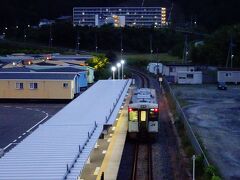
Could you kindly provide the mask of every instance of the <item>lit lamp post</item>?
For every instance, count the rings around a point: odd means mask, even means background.
[[[124,79],[123,67],[125,62],[124,60],[121,60],[122,72],[122,79]]]
[[[120,79],[120,71],[121,63],[117,63],[118,75],[118,79]]]
[[[160,75],[159,79],[160,85],[160,90],[162,93],[162,83],[163,79]]]
[[[115,79],[115,75],[116,67],[114,65],[111,69],[113,74],[113,81]]]

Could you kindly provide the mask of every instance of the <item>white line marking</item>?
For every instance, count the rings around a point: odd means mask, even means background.
[[[5,147],[3,149],[5,150],[13,144],[11,143],[9,144]]]
[[[3,106],[7,108],[12,107],[10,106]]]
[[[44,118],[32,127],[29,129],[24,133],[21,135],[25,135],[27,131],[28,132],[29,132],[38,125],[46,119],[47,119],[49,115],[47,114],[49,113],[45,113],[46,115]],[[5,150],[11,146],[12,145],[17,143],[14,143],[18,140],[15,139],[13,142],[13,143],[8,144],[8,145],[3,148]],[[20,138],[21,138],[21,136],[17,137]]]
[[[22,107],[15,107],[18,109],[22,109]]]
[[[34,110],[31,108],[25,108],[28,110]]]
[[[94,170],[94,175],[96,175],[97,176],[100,170],[100,167],[96,167],[95,172]]]
[[[45,113],[46,115],[44,118],[32,127],[25,132],[29,132],[41,123],[46,119],[47,119],[49,115],[47,114],[49,113]]]
[[[18,139],[22,138],[22,136],[19,136]]]

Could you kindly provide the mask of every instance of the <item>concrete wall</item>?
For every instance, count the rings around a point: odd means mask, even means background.
[[[224,82],[228,83],[226,82],[233,83],[239,83],[240,81],[240,71],[218,71],[217,75],[218,82]]]
[[[0,80],[0,98],[3,99],[7,98],[14,99],[73,99],[75,92],[75,84],[73,80],[21,80]],[[33,82],[39,83],[38,84],[38,88],[36,89],[30,89],[29,85]],[[23,89],[16,89],[16,82],[23,83]],[[63,87],[63,83],[68,83],[68,87]]]

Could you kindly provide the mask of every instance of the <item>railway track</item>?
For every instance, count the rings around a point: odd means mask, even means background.
[[[134,180],[151,180],[153,179],[152,162],[152,148],[151,144],[144,144],[136,143],[135,148],[134,162],[132,171],[132,175],[131,179]]]
[[[181,156],[179,152],[179,148],[177,145],[177,135],[173,132],[173,128],[168,114],[169,109],[168,108],[167,103],[162,95],[160,90],[159,83],[156,79],[150,78],[143,72],[136,70],[138,69],[128,68],[132,71],[133,77],[137,80],[136,85],[140,88],[155,88],[157,91],[160,108],[159,127],[159,132],[156,136],[154,140],[151,144],[145,141],[145,145],[142,141],[133,141],[127,139],[125,146],[127,148],[124,152],[122,164],[119,175],[117,179],[142,179],[146,180],[153,179],[157,179],[164,180],[162,179],[175,180],[173,179],[182,180],[186,180],[190,178],[186,174],[185,166],[181,160]]]
[[[141,82],[139,86],[141,86],[138,88],[142,87],[140,88],[150,88],[150,80],[149,79],[145,74],[138,71],[134,69],[130,68],[129,68],[132,72],[134,74],[140,78],[140,82]]]

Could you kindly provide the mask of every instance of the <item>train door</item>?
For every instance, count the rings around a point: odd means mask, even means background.
[[[147,110],[139,110],[139,128],[140,132],[146,132],[147,130]]]

